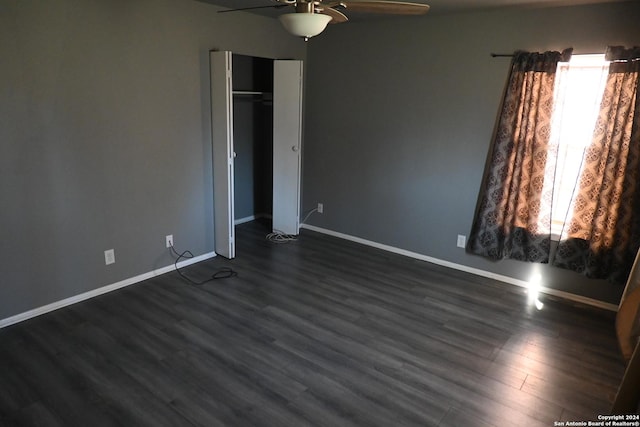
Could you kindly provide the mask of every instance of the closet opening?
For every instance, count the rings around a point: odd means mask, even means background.
[[[211,122],[215,250],[217,254],[229,259],[235,258],[235,225],[243,222],[266,219],[264,226],[283,233],[298,235],[299,229],[302,111],[302,60],[279,60],[237,55],[229,51],[210,51],[211,102]]]
[[[273,100],[274,64],[272,59],[233,54],[232,59],[233,81],[233,132],[235,157],[234,162],[234,225],[254,221],[264,224],[265,232],[270,231],[273,208]]]

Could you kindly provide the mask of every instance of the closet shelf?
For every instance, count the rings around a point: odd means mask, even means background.
[[[269,92],[251,91],[233,90],[233,95],[238,95],[257,96],[263,96],[267,95],[268,96],[273,95]]]
[[[266,105],[271,105],[273,98],[272,92],[251,91],[233,90],[232,92],[234,97],[238,96],[239,97],[244,97],[238,99],[244,99],[248,101],[255,102],[260,102]],[[243,98],[245,97],[251,97],[249,98]]]

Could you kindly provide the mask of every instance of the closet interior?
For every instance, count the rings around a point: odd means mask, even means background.
[[[273,84],[274,80],[272,59],[233,54],[232,59],[233,113],[233,133],[235,157],[234,164],[234,223],[238,224],[261,218],[271,218],[273,199],[273,101]]]

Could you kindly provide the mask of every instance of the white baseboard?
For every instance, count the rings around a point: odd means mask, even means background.
[[[234,225],[238,225],[243,224],[247,222],[253,221],[257,219],[264,218],[269,218],[269,220],[272,216],[270,214],[263,213],[249,216],[243,218],[235,219],[234,221]]]
[[[164,274],[174,270],[174,265],[172,264],[167,266],[133,277],[80,294],[58,301],[0,320],[0,329],[41,315],[97,296]],[[178,263],[178,267],[184,267],[216,256],[216,252],[210,252]]]
[[[529,283],[522,280],[455,263],[448,261],[435,258],[418,253],[387,245],[342,233],[307,224],[301,224],[302,228],[340,238],[409,257],[465,272],[511,284],[520,287],[529,288]],[[618,306],[613,304],[555,289],[544,287],[539,287],[537,291],[560,298],[610,311],[617,312]]]
[[[446,267],[511,284],[523,288],[529,288],[528,282],[510,277],[432,257],[350,235],[307,224],[301,224],[300,228],[306,229],[351,241],[394,253]],[[127,286],[170,272],[174,269],[173,264],[96,289],[58,301],[0,320],[0,329],[38,316]],[[540,287],[539,292],[591,306],[615,312],[619,306],[610,303],[550,288]],[[216,256],[215,252],[210,252],[178,263],[178,267],[184,267]],[[244,222],[247,222],[257,218],[254,218]]]

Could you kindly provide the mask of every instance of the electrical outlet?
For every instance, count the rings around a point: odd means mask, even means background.
[[[114,249],[109,249],[104,252],[105,260],[105,265],[109,265],[115,263],[115,256]]]
[[[466,236],[464,235],[458,235],[457,238],[457,247],[461,248],[465,248],[466,246]]]
[[[166,238],[166,247],[169,248],[173,246],[173,235],[167,235]]]
[[[321,214],[323,213],[323,203],[318,203],[317,208],[317,212]]]

